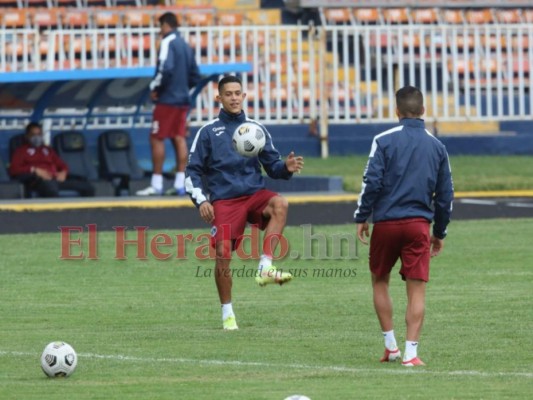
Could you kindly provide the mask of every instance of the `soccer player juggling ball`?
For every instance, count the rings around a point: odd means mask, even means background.
[[[443,144],[425,129],[424,121],[420,118],[425,112],[422,93],[416,87],[406,86],[396,93],[396,112],[401,124],[376,136],[373,141],[368,162],[363,178],[362,189],[354,216],[359,240],[366,245],[370,227],[367,222],[372,213],[374,225],[370,242],[369,261],[372,280],[374,305],[385,341],[385,353],[380,362],[394,361],[401,357],[393,331],[392,303],[388,290],[390,273],[397,260],[401,260],[400,276],[406,281],[407,297],[406,322],[407,330],[405,351],[402,364],[406,366],[419,366],[424,364],[417,355],[417,348],[424,316],[426,283],[429,278],[430,257],[438,255],[442,250],[452,209],[453,187],[448,155]],[[430,236],[430,224],[433,219],[434,225]]]
[[[242,104],[246,96],[239,78],[232,76],[226,76],[219,81],[217,101],[223,105],[217,118],[200,128],[193,141],[186,170],[186,189],[204,221],[212,226],[212,243],[216,251],[215,272],[215,279],[222,308],[223,330],[234,330],[238,328],[232,306],[232,279],[230,271],[231,254],[239,245],[239,239],[242,235],[247,223],[256,224],[261,229],[265,231],[262,252],[256,277],[257,283],[262,286],[272,283],[282,284],[292,279],[292,275],[278,270],[272,264],[272,256],[279,242],[279,238],[285,226],[288,208],[287,200],[278,194],[265,189],[265,181],[261,173],[261,165],[272,179],[291,179],[293,172],[299,172],[303,166],[303,157],[295,156],[292,151],[283,162],[279,153],[273,145],[271,137],[265,127],[261,125],[266,135],[266,145],[257,157],[248,158],[240,155],[232,148],[232,136],[237,127],[248,120],[242,108]]]

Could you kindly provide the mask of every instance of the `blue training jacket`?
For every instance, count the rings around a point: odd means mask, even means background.
[[[158,93],[159,97],[157,103],[179,106],[186,106],[190,105],[190,101],[189,90],[198,84],[200,77],[200,73],[194,55],[193,49],[186,43],[177,30],[176,30],[165,35],[161,42],[159,52],[155,76],[149,86],[150,90]]]
[[[393,128],[374,137],[367,165],[364,173],[361,193],[358,202],[358,207],[354,214],[355,223],[365,222],[373,212],[373,222],[421,217],[431,222],[434,218],[433,235],[441,239],[446,236],[446,228],[450,220],[453,197],[453,185],[450,166],[445,146],[429,132],[425,128],[424,121],[420,119],[405,118],[400,121],[400,126]]]
[[[252,194],[265,187],[265,181],[261,171],[261,165],[271,178],[278,179],[288,179],[292,177],[278,151],[273,145],[271,135],[263,125],[247,118],[244,111],[237,115],[231,114],[221,109],[218,118],[202,126],[197,133],[191,147],[188,164],[186,170],[186,189],[192,200],[197,207],[206,200],[212,202],[222,199],[229,199]],[[266,137],[266,144],[264,150],[256,157],[247,158],[237,153],[233,148],[232,137],[236,127],[245,122],[252,122],[257,124],[264,130]]]

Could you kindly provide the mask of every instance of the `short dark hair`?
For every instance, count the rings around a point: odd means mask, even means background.
[[[404,117],[417,117],[421,116],[424,112],[424,103],[423,96],[421,92],[418,88],[411,86],[406,86],[396,91],[396,104],[399,114]]]
[[[232,75],[227,75],[220,80],[218,84],[218,89],[219,95],[222,91],[225,84],[226,85],[228,83],[238,83],[242,88],[242,83],[241,79],[236,76]]]
[[[159,22],[161,25],[165,23],[171,27],[172,28],[176,28],[179,26],[176,14],[175,14],[171,12],[166,12],[159,17]]]
[[[42,125],[36,122],[31,122],[26,126],[25,131],[25,133],[26,135],[30,133],[30,131],[34,128],[39,128],[42,132]]]

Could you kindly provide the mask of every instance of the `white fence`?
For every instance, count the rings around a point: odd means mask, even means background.
[[[427,118],[443,121],[498,120],[524,119],[533,117],[533,82],[530,71],[533,66],[533,25],[416,25],[332,26],[313,28],[294,26],[182,28],[181,32],[194,48],[199,63],[218,63],[251,62],[254,72],[243,77],[248,95],[246,107],[250,116],[271,123],[297,123],[320,119],[332,123],[383,122],[395,120],[394,107],[394,91],[406,84],[418,85],[426,96]],[[0,72],[65,69],[116,68],[156,65],[158,30],[153,28],[122,29],[55,30],[40,32],[33,30],[0,30]],[[210,84],[197,99],[197,106],[191,114],[191,124],[200,124],[216,116],[218,106],[214,101],[216,90]],[[88,124],[131,124],[135,117],[92,119]],[[86,124],[73,117],[56,123]],[[148,125],[149,118],[142,117],[141,125]]]

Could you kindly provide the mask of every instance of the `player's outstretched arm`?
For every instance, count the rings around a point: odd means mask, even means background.
[[[302,156],[295,156],[294,152],[291,152],[288,156],[285,162],[286,167],[288,171],[292,173],[296,172],[299,173],[303,169],[304,161]]]

